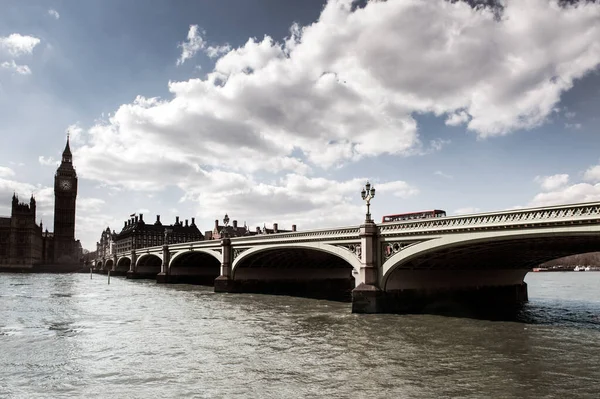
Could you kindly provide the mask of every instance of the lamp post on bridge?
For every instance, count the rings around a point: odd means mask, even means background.
[[[360,244],[360,269],[358,275],[355,276],[355,281],[357,285],[352,292],[352,313],[379,313],[382,309],[382,292],[379,286],[377,255],[377,250],[379,245],[378,228],[371,217],[370,210],[370,201],[375,197],[375,189],[368,181],[361,192],[362,199],[366,202],[367,208],[365,223],[361,225],[359,230]]]
[[[221,238],[228,238],[228,226],[230,219],[227,213],[226,213],[223,219],[224,227],[221,231],[220,234]]]
[[[367,210],[366,216],[365,223],[371,223],[375,222],[371,219],[370,208],[370,200],[374,198],[375,194],[375,188],[371,186],[371,185],[368,180],[364,188],[362,189],[361,194],[362,199],[366,202]]]
[[[167,245],[167,247],[170,243],[170,237],[172,236],[173,228],[169,226],[170,227],[166,227],[164,233],[164,245]]]
[[[222,259],[220,276],[215,279],[214,286],[214,292],[234,292],[234,283],[232,279],[232,260],[233,262],[231,240],[228,234],[228,225],[230,220],[228,215],[226,213],[223,219],[224,226],[220,233],[222,252]]]
[[[168,283],[169,279],[170,269],[169,271],[170,257],[169,246],[171,237],[173,232],[173,228],[169,226],[164,228],[164,239],[162,249],[162,257],[161,272],[157,276],[157,283]]]

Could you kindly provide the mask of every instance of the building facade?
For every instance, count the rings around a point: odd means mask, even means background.
[[[134,249],[163,245],[166,239],[169,244],[176,243],[190,242],[203,240],[204,238],[195,223],[195,218],[191,218],[191,225],[186,218],[185,223],[180,222],[179,217],[176,217],[175,223],[171,225],[163,225],[160,220],[160,215],[157,215],[156,221],[151,224],[144,223],[143,214],[138,214],[125,221],[122,231],[115,234],[111,234],[113,244],[110,254],[128,252]],[[102,239],[108,239],[103,236],[97,244],[99,249],[106,248],[106,244],[102,245]]]
[[[266,234],[272,234],[290,232],[296,232],[296,225],[293,225],[291,230],[278,229],[278,223],[273,223],[273,228],[267,228],[264,224],[262,228],[258,226],[252,231],[246,224],[245,222],[243,226],[238,226],[238,220],[233,220],[231,225],[220,225],[219,220],[215,220],[213,230],[205,232],[205,239],[220,239],[225,233],[229,238],[248,236]]]
[[[75,239],[75,224],[77,185],[77,177],[73,164],[68,137],[62,156],[62,161],[56,172],[54,186],[55,195],[54,232],[43,230],[42,224],[36,225],[36,201],[32,194],[29,204],[19,202],[18,196],[14,194],[12,200],[11,217],[0,217],[0,268],[31,268],[37,265],[66,264],[78,264],[82,254],[81,243]]]
[[[15,193],[12,198],[11,214],[10,218],[0,218],[0,267],[31,268],[33,265],[41,263],[43,256],[42,227],[36,224],[36,201],[32,195],[29,204],[19,202],[18,198]]]

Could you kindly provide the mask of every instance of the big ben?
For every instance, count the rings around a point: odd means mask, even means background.
[[[54,219],[54,260],[59,263],[68,263],[77,261],[75,243],[75,221],[76,207],[77,185],[77,177],[76,172],[73,166],[72,157],[69,142],[69,137],[67,137],[67,142],[62,155],[62,161],[56,172],[54,188],[55,196]]]

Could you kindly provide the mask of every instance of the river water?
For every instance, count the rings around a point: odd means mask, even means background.
[[[530,300],[516,321],[505,322],[427,315],[351,315],[350,304],[302,298],[244,294],[214,294],[210,288],[182,285],[158,285],[151,281],[134,281],[113,277],[108,286],[106,276],[81,274],[59,275],[0,274],[0,398],[289,398],[512,398],[600,398],[600,272],[530,273],[527,277]]]

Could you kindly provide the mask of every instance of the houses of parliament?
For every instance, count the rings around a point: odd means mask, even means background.
[[[21,202],[17,195],[13,193],[10,217],[0,217],[0,269],[27,269],[60,267],[60,265],[73,265],[78,264],[81,257],[81,243],[75,239],[75,225],[77,186],[77,176],[73,164],[73,160],[68,138],[62,157],[61,163],[56,172],[54,182],[54,233],[43,229],[43,224],[36,224],[36,201],[33,194],[28,202]]]

